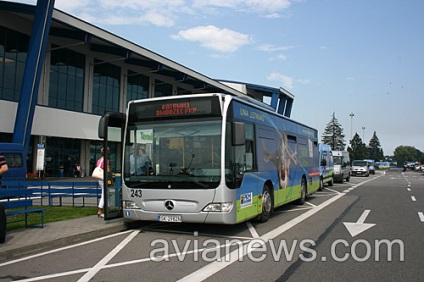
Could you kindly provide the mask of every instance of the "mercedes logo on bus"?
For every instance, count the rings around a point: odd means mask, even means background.
[[[171,210],[174,208],[174,203],[171,201],[169,200],[165,202],[165,205],[166,209]]]

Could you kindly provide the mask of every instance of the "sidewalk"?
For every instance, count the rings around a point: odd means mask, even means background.
[[[25,228],[11,231],[6,233],[6,239],[4,243],[0,245],[0,263],[21,257],[35,254],[53,249],[75,244],[80,242],[104,236],[123,231],[127,229],[122,218],[106,221],[102,218],[98,218],[96,215],[75,219],[50,223],[46,223],[43,228]]]
[[[64,221],[45,223],[43,228],[23,228],[6,232],[6,239],[4,243],[0,244],[0,263],[3,262],[25,256],[32,255],[49,250],[66,246],[108,235],[126,230],[127,228],[122,218],[105,221],[103,218],[98,218],[97,215]],[[48,182],[54,181],[61,182],[96,181],[93,177],[74,178],[66,177],[64,178],[50,178],[42,180]],[[37,183],[36,179],[33,183]]]

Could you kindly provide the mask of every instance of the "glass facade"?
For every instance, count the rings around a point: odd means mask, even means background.
[[[92,109],[92,113],[95,114],[102,115],[106,112],[110,111],[119,112],[120,85],[120,78],[121,68],[115,65],[109,63],[105,63],[99,60],[95,59],[93,81],[93,90]]]
[[[159,80],[155,80],[155,91],[154,96],[157,97],[168,96],[172,95],[172,88],[173,88],[171,84],[166,83]]]
[[[54,50],[59,46],[52,46],[50,72],[49,100],[48,105],[51,107],[74,111],[83,111],[83,105],[85,62],[85,56],[71,50],[63,48]]]
[[[130,71],[128,72],[127,85],[127,103],[132,100],[144,99],[149,97],[149,77]]]
[[[0,99],[18,102],[20,97],[20,93],[21,89],[23,76],[29,43],[29,36],[16,32],[4,27],[0,27]]]
[[[63,176],[68,177],[73,177],[73,166],[75,162],[80,162],[80,158],[81,140],[65,138],[50,137],[46,138],[45,155],[45,177],[61,177]],[[82,167],[83,173],[86,168]],[[27,168],[30,169],[30,166]]]

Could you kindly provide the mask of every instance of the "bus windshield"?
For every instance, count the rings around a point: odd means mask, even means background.
[[[203,189],[216,188],[220,182],[221,140],[221,134],[222,120],[217,118],[209,118],[205,119],[189,120],[143,121],[129,121],[126,133],[126,143],[124,157],[124,181],[129,188],[175,189]]]
[[[342,157],[340,156],[333,156],[333,160],[335,165],[342,165]]]

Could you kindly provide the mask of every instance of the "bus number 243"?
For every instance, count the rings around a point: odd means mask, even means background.
[[[140,189],[131,189],[131,197],[136,197],[141,198],[142,196],[142,190]]]

